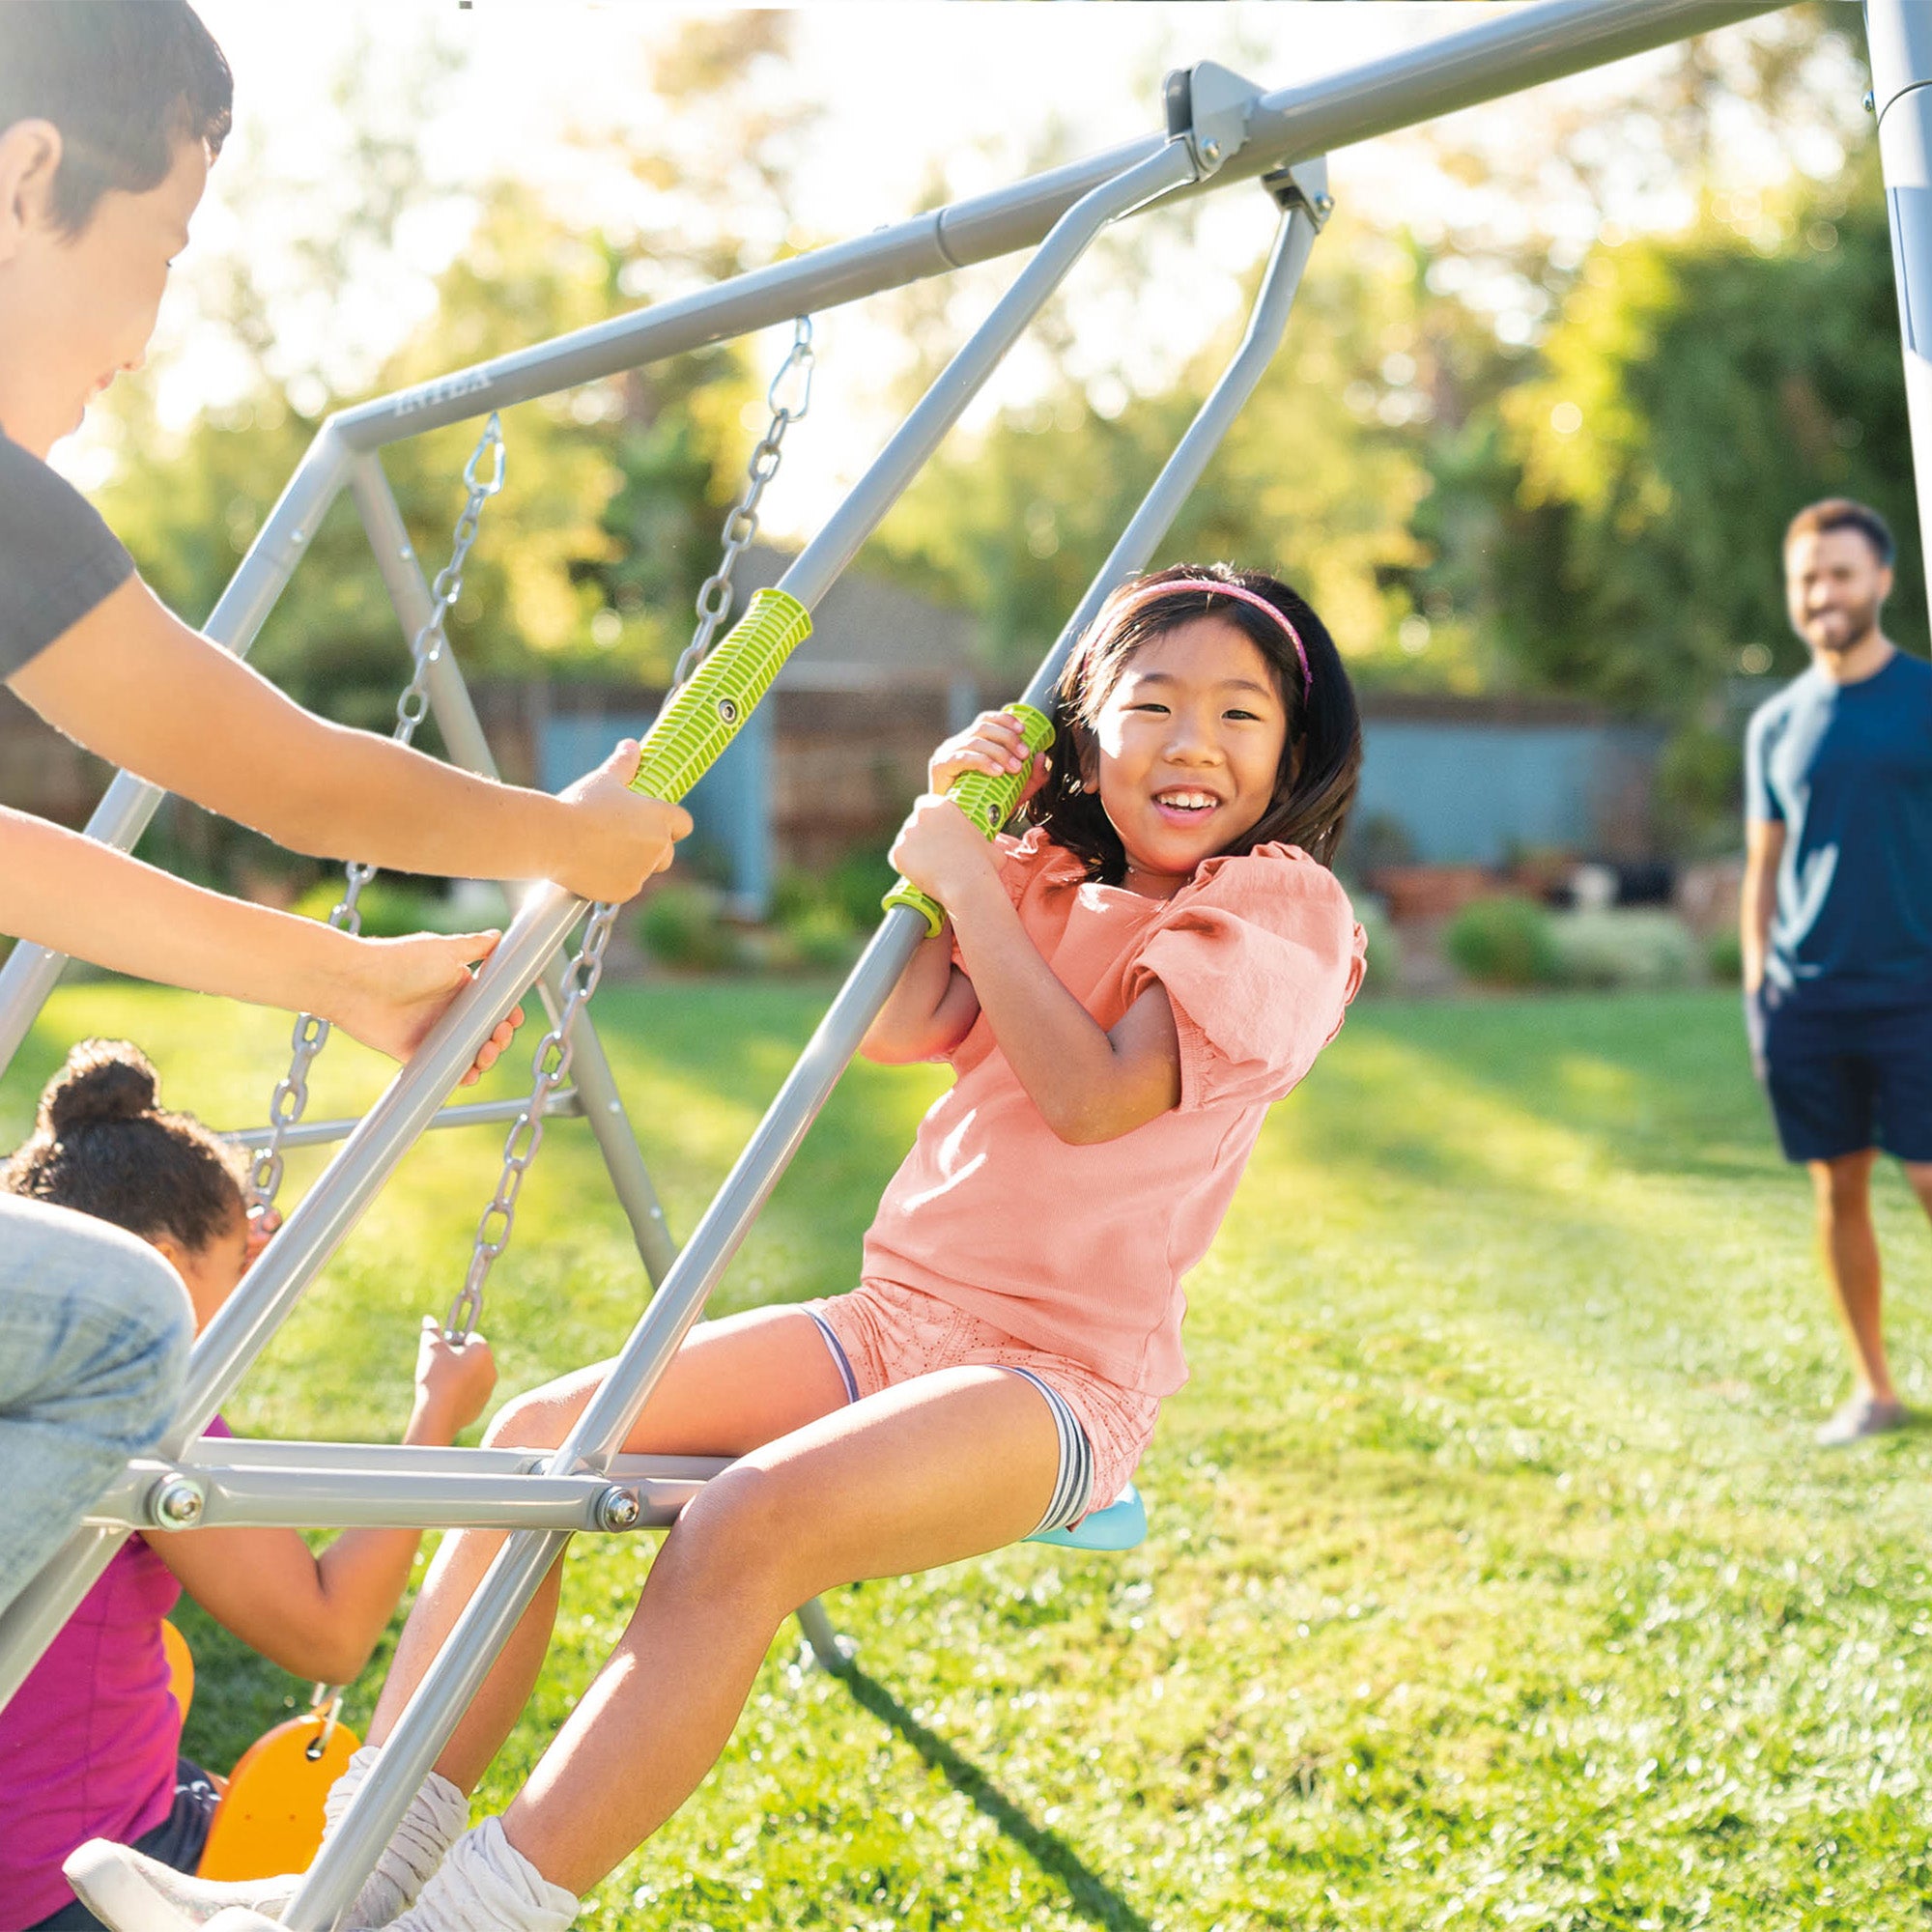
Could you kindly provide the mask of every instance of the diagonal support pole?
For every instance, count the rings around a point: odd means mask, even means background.
[[[571,1027],[572,1070],[581,1100],[651,1284],[658,1285],[676,1255],[666,1217],[630,1122],[609,1060],[587,1010],[580,1010]],[[378,453],[371,451],[353,460],[349,485],[393,606],[407,635],[415,637],[432,614],[434,600]],[[445,647],[427,672],[430,706],[453,761],[493,780],[500,776],[459,666]],[[546,1007],[554,1020],[562,1004],[564,965],[554,952],[543,969],[541,983]]]

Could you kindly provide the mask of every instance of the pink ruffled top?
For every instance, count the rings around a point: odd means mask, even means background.
[[[1035,945],[1097,1024],[1111,1030],[1149,986],[1159,982],[1173,1006],[1181,1052],[1179,1106],[1129,1133],[1097,1145],[1070,1146],[1053,1133],[1013,1072],[982,1014],[949,1058],[958,1077],[923,1119],[912,1151],[887,1190],[865,1244],[864,1272],[942,1297],[1037,1347],[1075,1358],[1121,1386],[1162,1397],[1184,1383],[1182,1278],[1208,1249],[1270,1105],[1296,1086],[1338,1029],[1361,980],[1365,944],[1345,893],[1330,871],[1297,848],[1277,843],[1208,862],[1178,895],[1163,901],[1087,880],[1080,861],[1037,833],[999,839],[1002,878]]]

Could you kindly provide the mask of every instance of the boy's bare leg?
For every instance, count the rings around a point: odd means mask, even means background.
[[[680,1805],[723,1751],[778,1627],[805,1600],[847,1580],[917,1572],[999,1548],[1032,1531],[1048,1505],[1059,1470],[1059,1434],[1040,1393],[1018,1376],[977,1366],[925,1376],[829,1414],[747,1456],[691,1502],[652,1566],[641,1601],[612,1657],[570,1716],[502,1822],[510,1842],[551,1881],[579,1895],[597,1884]]]
[[[1855,1372],[1861,1389],[1882,1403],[1895,1400],[1883,1342],[1881,1264],[1870,1205],[1870,1180],[1878,1152],[1869,1150],[1837,1158],[1807,1163],[1813,1179],[1820,1251],[1834,1301],[1852,1348]]]
[[[750,1451],[845,1405],[844,1385],[816,1322],[797,1308],[755,1310],[696,1328],[668,1370],[626,1446],[627,1453],[734,1455]],[[537,1680],[550,1639],[561,1585],[561,1561],[553,1567],[437,1762],[436,1770],[465,1791],[471,1792],[515,1724]],[[384,1744],[504,1540],[502,1532],[471,1530],[445,1536],[406,1626],[370,1726],[369,1744]],[[559,1379],[505,1406],[492,1425],[489,1440],[497,1446],[554,1447],[562,1441],[611,1366],[605,1362]]]

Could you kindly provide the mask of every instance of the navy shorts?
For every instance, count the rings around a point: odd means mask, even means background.
[[[1932,1003],[1853,1011],[1812,1009],[1787,1000],[1773,1005],[1759,997],[1748,1016],[1782,1150],[1793,1162],[1831,1160],[1878,1147],[1908,1163],[1932,1163]]]

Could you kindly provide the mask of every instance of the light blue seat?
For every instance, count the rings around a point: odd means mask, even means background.
[[[1146,1508],[1139,1492],[1131,1483],[1113,1504],[1090,1514],[1070,1529],[1048,1530],[1030,1537],[1027,1541],[1098,1551],[1121,1552],[1136,1547],[1146,1539],[1148,1522]]]

